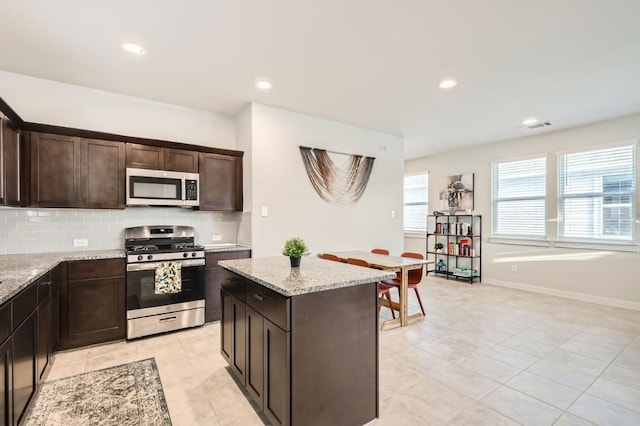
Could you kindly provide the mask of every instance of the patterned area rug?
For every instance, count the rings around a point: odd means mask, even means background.
[[[172,425],[155,360],[151,358],[144,360],[44,383],[28,416],[23,424],[31,426],[54,425],[106,425],[130,426],[139,425]]]

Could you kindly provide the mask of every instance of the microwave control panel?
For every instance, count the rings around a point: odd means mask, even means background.
[[[199,181],[195,180],[186,179],[185,182],[185,200],[198,200],[198,182]]]

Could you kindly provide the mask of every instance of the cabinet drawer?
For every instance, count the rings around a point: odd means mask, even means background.
[[[227,270],[223,269],[221,271],[221,288],[231,295],[244,302],[246,298],[246,290],[247,280],[240,276]]]
[[[32,284],[15,297],[12,302],[12,321],[13,329],[15,329],[37,308],[37,285]]]
[[[67,272],[68,280],[78,280],[100,278],[124,276],[125,274],[125,259],[106,259],[104,260],[91,260],[70,262],[67,267]]]
[[[4,341],[8,337],[12,330],[11,323],[11,302],[8,302],[0,307],[0,346]]]
[[[289,331],[289,308],[289,298],[250,281],[247,281],[246,303],[269,320],[285,331]]]
[[[206,264],[207,268],[209,268],[217,266],[218,262],[222,260],[229,260],[251,258],[251,250],[247,249],[247,250],[232,251],[214,252],[210,252],[206,253]]]

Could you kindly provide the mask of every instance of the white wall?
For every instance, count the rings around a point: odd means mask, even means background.
[[[376,247],[385,247],[396,253],[402,252],[403,142],[401,138],[371,131],[259,104],[253,104],[251,108],[251,159],[251,173],[252,244],[254,256],[268,256],[280,254],[285,241],[292,236],[298,236],[304,239],[312,253],[334,250],[369,249]],[[305,170],[299,148],[300,145],[376,157],[369,183],[363,196],[355,206],[348,208],[327,203],[320,198],[312,187]],[[261,206],[268,207],[269,217],[261,217]],[[378,150],[381,145],[386,146],[386,151]],[[395,218],[391,218],[391,210],[395,210]]]
[[[119,94],[6,72],[0,70],[0,95],[24,121],[98,131],[122,135],[164,140],[220,148],[235,149],[235,123],[233,117]]]
[[[475,199],[474,214],[483,215],[483,245],[482,274],[484,283],[504,285],[631,308],[640,309],[640,282],[638,276],[640,269],[640,254],[607,250],[571,249],[553,247],[537,247],[488,243],[491,229],[491,161],[534,155],[547,155],[547,186],[548,236],[552,241],[556,235],[557,204],[555,199],[556,165],[555,156],[557,152],[575,149],[584,149],[613,142],[640,138],[640,115],[627,117],[556,132],[481,146],[408,161],[404,165],[407,173],[428,170],[430,175],[429,199],[430,211],[443,208],[437,193],[443,188],[442,177],[450,175],[469,172],[475,173]],[[405,249],[424,251],[425,240],[420,238],[406,238]],[[640,202],[636,199],[636,211],[640,214]],[[516,265],[517,272],[512,272],[512,265]],[[636,233],[640,237],[640,223]]]

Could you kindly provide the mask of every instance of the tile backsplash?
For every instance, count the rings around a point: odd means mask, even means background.
[[[12,208],[0,209],[0,255],[6,254],[119,249],[124,247],[124,228],[135,226],[154,225],[186,225],[195,227],[197,244],[230,243],[237,243],[238,226],[242,213],[228,212],[205,212],[179,208],[145,207],[130,207],[123,210],[59,209],[44,209]],[[73,239],[88,239],[88,247],[73,247]],[[218,241],[213,241],[214,234],[222,238]]]

